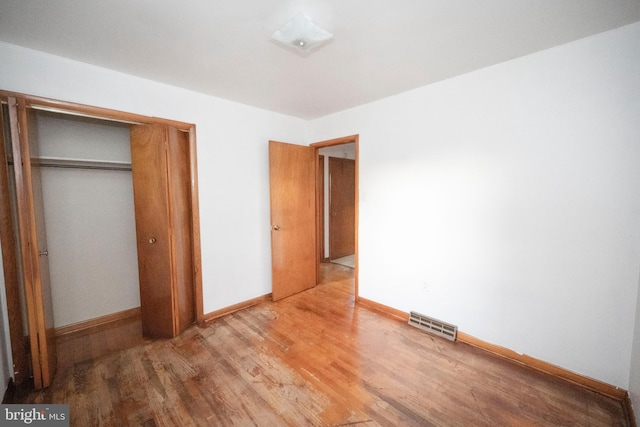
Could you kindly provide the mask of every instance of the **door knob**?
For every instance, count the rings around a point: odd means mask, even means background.
[[[272,229],[273,231],[277,231],[280,230],[280,226],[278,225],[272,225]]]
[[[148,239],[148,243],[150,244],[154,244],[157,241],[155,237],[151,237]]]

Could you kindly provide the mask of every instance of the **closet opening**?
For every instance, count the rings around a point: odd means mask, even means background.
[[[18,384],[32,379],[35,388],[47,387],[55,371],[55,338],[127,316],[141,316],[144,335],[156,338],[176,336],[203,317],[200,254],[195,127],[191,124],[0,91],[2,102],[2,152],[0,158],[0,197],[10,208],[1,210],[0,227],[15,380]]]
[[[39,182],[33,181],[34,192],[41,190],[47,248],[49,267],[49,276],[51,283],[54,326],[57,330],[89,320],[140,307],[140,300],[130,145],[128,124],[34,109],[29,115],[30,147],[33,176],[40,176]]]

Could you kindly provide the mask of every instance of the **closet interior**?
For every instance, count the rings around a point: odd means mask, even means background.
[[[29,124],[32,170],[39,169],[43,206],[52,295],[54,326],[57,328],[140,306],[140,301],[129,133],[129,124],[33,110]],[[34,192],[38,186],[34,181]]]
[[[1,234],[10,325],[15,369],[17,382],[26,376],[32,378],[36,388],[47,387],[55,371],[55,330],[69,329],[95,319],[140,308],[143,331],[147,336],[159,338],[175,337],[201,317],[201,283],[199,257],[199,236],[194,129],[192,125],[137,116],[105,110],[108,117],[99,117],[94,107],[73,106],[69,111],[21,98],[3,97],[1,124],[3,141],[1,195],[12,208],[2,214]],[[20,334],[26,343],[21,356],[18,341]],[[17,358],[31,360],[24,367]]]

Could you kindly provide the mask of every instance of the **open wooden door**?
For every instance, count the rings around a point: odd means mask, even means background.
[[[316,243],[316,199],[315,188],[316,166],[315,149],[310,147],[269,141],[270,189],[271,214],[272,280],[272,296],[274,301],[278,300],[313,287],[317,284]]]
[[[16,193],[17,216],[21,264],[24,278],[25,303],[27,311],[28,328],[34,384],[35,389],[47,387],[51,383],[57,363],[56,354],[52,304],[48,265],[48,252],[46,244],[46,233],[44,227],[44,214],[38,169],[31,167],[32,150],[35,145],[30,144],[28,120],[28,111],[23,101],[10,97],[8,101]]]
[[[342,158],[329,157],[330,190],[329,209],[329,254],[331,260],[354,254],[355,252],[355,160]]]

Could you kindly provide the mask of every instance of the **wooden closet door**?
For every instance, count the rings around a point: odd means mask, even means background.
[[[153,124],[131,126],[132,176],[133,180],[142,319],[143,334],[150,337],[164,338],[176,336],[193,323],[194,316],[192,252],[191,237],[191,208],[189,202],[189,137],[167,125]]]
[[[170,226],[173,233],[171,237],[175,267],[173,273],[173,280],[175,284],[174,305],[176,312],[174,316],[174,325],[177,336],[195,322],[193,274],[194,276],[193,261],[192,228],[191,224],[192,208],[190,201],[190,165],[189,134],[174,128],[168,127],[168,163],[170,214]]]
[[[173,309],[171,251],[169,228],[166,133],[165,126],[140,125],[131,127],[131,151],[137,243],[143,334],[152,337],[173,337]]]
[[[23,101],[9,97],[9,111],[16,192],[18,230],[24,286],[34,383],[36,389],[47,387],[51,383],[57,363],[53,315],[53,308],[48,266],[48,254],[39,173],[37,169],[31,167],[32,150],[38,145],[30,140],[29,131],[28,111]]]
[[[30,372],[27,349],[25,343],[25,339],[20,292],[21,281],[19,264],[20,256],[18,252],[16,229],[14,225],[13,210],[15,203],[15,188],[9,174],[13,172],[13,167],[10,167],[9,159],[12,159],[11,150],[12,152],[11,135],[9,129],[9,122],[8,111],[3,108],[0,117],[0,238],[2,249],[2,262],[4,273],[9,328],[10,332],[11,349],[13,358],[13,375],[15,383],[20,386],[27,380]]]

